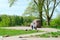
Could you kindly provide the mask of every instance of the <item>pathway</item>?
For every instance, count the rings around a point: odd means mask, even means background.
[[[60,40],[60,38],[35,38],[37,37],[33,38],[29,38],[29,36],[42,34],[49,32],[55,32],[60,31],[60,30],[52,28],[39,28],[36,30],[41,30],[46,32],[35,33],[23,35],[20,35],[8,37],[3,37],[3,39],[1,40]],[[20,30],[24,30],[28,29],[28,30],[32,28],[29,27],[4,27],[4,29],[11,29]],[[24,37],[24,38],[23,39],[23,37]],[[26,38],[25,39],[25,37],[26,37]]]
[[[20,27],[2,27],[5,29],[13,29],[20,30],[24,30],[28,29],[28,30],[32,28],[30,27],[26,27],[22,26]],[[60,31],[60,30],[53,28],[37,28],[37,30],[40,30],[48,32],[53,32]]]

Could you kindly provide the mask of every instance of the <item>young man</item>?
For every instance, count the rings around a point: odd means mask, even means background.
[[[35,30],[37,30],[37,26],[35,22],[33,26]]]
[[[37,30],[36,24],[37,23],[33,22],[31,24],[32,31],[33,29]]]
[[[30,26],[32,29],[33,30],[34,29],[33,24],[32,22]]]

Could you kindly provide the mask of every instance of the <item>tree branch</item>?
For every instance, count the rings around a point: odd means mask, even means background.
[[[34,0],[34,3],[38,6],[37,2]]]
[[[44,8],[47,18],[49,18],[49,5],[48,0],[47,1],[47,5],[46,3],[47,7],[47,10],[45,6],[44,7]]]
[[[56,0],[54,0],[54,4],[53,7],[50,18],[50,20],[56,7],[55,4],[56,6]]]
[[[56,7],[59,5],[60,1],[56,4],[55,8]]]

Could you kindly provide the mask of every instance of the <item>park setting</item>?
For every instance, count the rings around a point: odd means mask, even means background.
[[[60,0],[0,0],[0,40],[60,40]]]

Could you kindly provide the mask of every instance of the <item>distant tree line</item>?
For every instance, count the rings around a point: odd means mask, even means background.
[[[14,16],[4,15],[0,15],[0,27],[4,27],[11,26],[29,26],[31,22],[35,19],[36,19],[36,17],[30,16]]]
[[[0,15],[0,27],[7,27],[11,26],[9,27],[16,26],[29,26],[32,21],[36,19],[38,19],[38,17],[32,16],[18,16],[12,15],[14,16],[8,15]],[[56,28],[60,28],[60,15],[57,15],[57,17],[51,20],[50,24],[52,25],[48,26],[47,25],[47,23],[45,19],[43,19],[43,27],[50,27]]]

